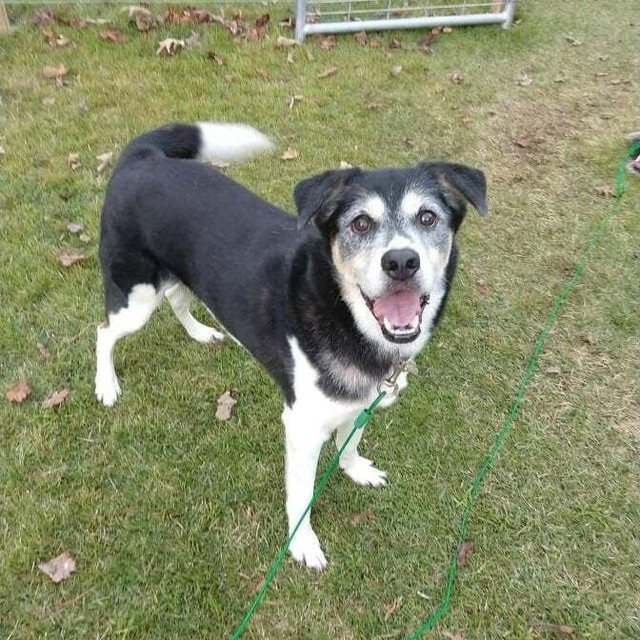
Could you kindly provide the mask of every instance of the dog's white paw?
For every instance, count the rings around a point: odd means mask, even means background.
[[[358,456],[345,466],[342,467],[343,471],[356,483],[364,486],[379,487],[386,485],[387,474],[373,466],[372,461],[361,456]]]
[[[117,376],[114,372],[113,374],[96,375],[95,384],[95,393],[99,402],[108,407],[113,406],[121,392],[121,391]]]
[[[310,568],[317,570],[323,570],[327,565],[327,561],[321,547],[318,539],[313,530],[303,531],[299,530],[290,545],[289,550],[294,559]]]
[[[189,332],[190,336],[199,343],[215,343],[223,341],[225,335],[212,328],[200,323],[192,327]]]

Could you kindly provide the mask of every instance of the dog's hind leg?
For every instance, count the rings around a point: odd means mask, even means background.
[[[97,399],[106,406],[112,406],[121,392],[113,361],[113,349],[118,340],[137,331],[143,327],[162,300],[162,291],[151,284],[135,284],[127,296],[127,305],[107,314],[107,321],[98,327],[96,346],[96,366],[95,391]]]
[[[360,455],[357,450],[359,444],[363,433],[363,429],[357,429],[341,455],[339,464],[341,469],[355,482],[360,485],[376,487],[385,486],[387,474],[374,466],[372,461]],[[350,422],[339,427],[336,431],[335,440],[337,449],[340,449],[353,428],[353,423]]]
[[[203,324],[196,320],[189,310],[189,306],[191,302],[195,297],[191,291],[181,282],[177,282],[166,290],[164,294],[176,316],[183,326],[190,337],[200,343],[215,342],[223,341],[224,335],[214,329]]]

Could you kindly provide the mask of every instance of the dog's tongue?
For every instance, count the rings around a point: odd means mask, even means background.
[[[373,304],[373,313],[380,322],[385,317],[394,327],[403,327],[410,324],[421,309],[420,302],[420,295],[416,292],[403,290],[387,296],[376,299]]]

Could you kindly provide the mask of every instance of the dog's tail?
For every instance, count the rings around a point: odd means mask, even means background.
[[[162,156],[172,158],[195,159],[217,163],[228,163],[237,162],[273,149],[273,144],[265,135],[247,124],[201,122],[196,124],[172,124],[144,133],[132,141],[121,155],[120,165],[130,160]]]

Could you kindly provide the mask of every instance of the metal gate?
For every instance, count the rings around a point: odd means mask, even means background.
[[[424,28],[424,27],[499,24],[508,29],[512,23],[517,0],[401,0],[395,4],[390,0],[296,0],[296,39],[301,43],[306,35],[324,33],[342,33],[391,29]]]

